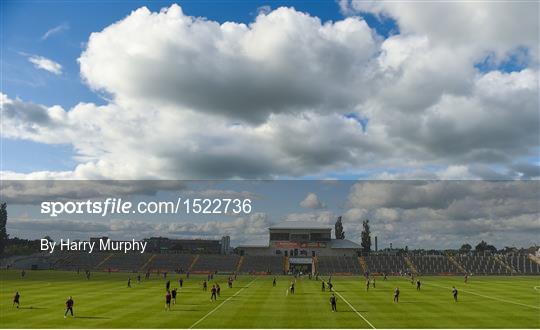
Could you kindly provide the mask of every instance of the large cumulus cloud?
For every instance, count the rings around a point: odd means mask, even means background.
[[[538,156],[539,122],[538,118],[537,17],[522,3],[484,3],[471,9],[477,15],[471,19],[467,3],[440,4],[463,22],[433,20],[436,5],[404,7],[394,3],[370,3],[364,2],[342,2],[342,8],[353,16],[334,22],[322,22],[317,18],[290,8],[262,11],[251,24],[230,22],[220,23],[187,15],[177,4],[154,13],[143,7],[91,36],[79,60],[82,77],[89,87],[109,98],[107,105],[80,103],[69,109],[38,104],[2,95],[3,136],[51,144],[72,144],[76,153],[77,167],[67,172],[3,173],[12,178],[103,178],[126,179],[167,178],[186,179],[326,176],[330,173],[377,173],[379,178],[396,178],[395,169],[406,172],[406,178],[538,178],[538,165],[529,159]],[[401,33],[383,39],[356,14],[366,11],[395,18]],[[498,70],[496,66],[520,49],[527,49],[524,68],[511,73]],[[487,58],[493,63],[494,69],[488,72],[479,71],[475,65]],[[485,8],[491,17],[480,15]]]

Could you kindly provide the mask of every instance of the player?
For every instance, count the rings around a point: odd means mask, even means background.
[[[170,291],[167,291],[166,296],[166,304],[165,309],[170,311],[171,307],[171,303],[172,295]]]
[[[419,291],[420,291],[421,287],[421,283],[420,280],[417,280],[416,283],[416,290]]]
[[[322,292],[325,292],[326,288],[325,283],[324,281],[321,281],[321,288]]]
[[[388,274],[384,273],[384,277],[383,280],[386,281],[387,279],[387,275]]]
[[[295,286],[294,282],[291,282],[290,291],[291,294],[294,294],[295,292]]]
[[[141,282],[141,276],[139,273],[137,276],[137,283],[140,284]]]
[[[327,284],[329,291],[333,291],[333,284],[329,281]]]
[[[21,272],[21,278],[24,278],[26,274],[26,271],[23,269]]]
[[[366,281],[366,291],[369,291],[370,285],[370,281],[369,277]]]
[[[131,288],[131,277],[128,277],[127,286],[129,288]]]
[[[73,309],[74,302],[71,296],[70,296],[66,302],[66,310],[64,316],[64,318],[66,318],[69,311],[71,314],[71,316],[74,316]]]
[[[205,279],[203,282],[203,291],[207,291],[207,282]]]
[[[219,284],[216,283],[216,288],[217,296],[220,296],[220,288]]]
[[[276,278],[274,275],[273,280],[272,284],[274,288],[275,287],[277,282],[276,283]]]
[[[170,289],[170,280],[166,282],[166,291],[169,291]]]
[[[372,280],[372,287],[375,288],[376,288],[375,277],[373,277]]]
[[[330,298],[331,308],[332,308],[332,312],[337,312],[336,298],[334,294],[332,294]]]
[[[456,303],[458,300],[458,291],[453,285],[452,290],[452,292],[454,300]]]
[[[171,292],[172,302],[174,305],[176,302],[177,291],[176,288],[173,288]]]
[[[399,287],[396,287],[394,291],[394,297],[393,299],[394,303],[398,303],[399,301],[399,296],[400,292]]]
[[[468,278],[469,278],[468,274],[465,274],[464,279],[464,283],[467,283],[468,282]]]
[[[18,291],[17,291],[14,296],[13,300],[13,304],[12,307],[15,306],[16,303],[17,307],[18,308],[19,308],[20,302],[20,295]]]
[[[179,279],[179,287],[182,288],[183,286],[183,279],[181,276]]]
[[[213,302],[213,301],[217,301],[217,289],[215,285],[214,284],[211,290],[211,297],[210,301]]]

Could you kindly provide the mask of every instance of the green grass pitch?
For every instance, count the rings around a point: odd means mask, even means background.
[[[127,273],[93,273],[91,280],[85,280],[83,273],[52,271],[28,271],[25,278],[21,280],[19,271],[1,271],[0,327],[5,328],[381,328],[540,328],[540,277],[471,277],[469,283],[465,284],[462,277],[422,277],[422,288],[419,292],[406,278],[390,277],[386,282],[378,276],[375,288],[365,289],[365,281],[360,277],[335,277],[332,281],[336,292],[338,312],[332,313],[329,301],[330,293],[321,291],[320,282],[306,278],[297,279],[296,294],[285,294],[293,277],[279,276],[276,287],[272,287],[272,276],[240,276],[231,289],[227,287],[226,276],[218,276],[213,280],[221,285],[221,296],[217,302],[210,302],[210,292],[202,292],[202,276],[193,276],[185,282],[171,311],[164,311],[165,280],[153,274],[151,279],[138,285],[133,275],[132,288],[127,288]],[[64,319],[64,303],[69,295],[73,296],[75,317]],[[12,308],[12,296],[17,289],[21,295],[21,308]],[[399,304],[393,303],[393,290],[398,285],[401,291]],[[459,291],[459,302],[454,302],[451,293],[454,284]],[[168,275],[172,287],[178,287],[176,275]]]

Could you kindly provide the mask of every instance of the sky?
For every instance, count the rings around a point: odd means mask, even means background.
[[[538,1],[414,2],[341,0],[337,1],[12,1],[1,1],[0,87],[1,119],[0,172],[2,179],[25,180],[220,180],[224,179],[331,180],[538,180],[540,174],[539,58],[540,32]],[[286,213],[277,212],[269,222],[304,211],[301,207]],[[347,210],[334,209],[324,211],[328,220]],[[352,185],[341,193],[340,206],[348,199]],[[516,235],[513,239],[524,242],[531,239]],[[300,195],[319,192],[305,188]],[[480,226],[480,233],[494,229]],[[298,208],[298,196],[290,201]]]
[[[527,247],[538,245],[540,230],[538,219],[540,212],[540,181],[530,180],[496,181],[462,180],[383,180],[379,181],[363,180],[282,180],[146,181],[5,181],[2,191],[9,205],[7,229],[10,235],[37,239],[47,235],[56,240],[69,238],[86,240],[90,237],[108,236],[112,239],[140,239],[156,236],[183,238],[219,239],[224,235],[230,235],[233,247],[241,244],[260,245],[268,244],[268,226],[285,221],[298,221],[309,224],[326,225],[333,230],[337,217],[341,215],[346,238],[360,243],[363,220],[369,220],[372,237],[377,236],[380,250],[388,247],[416,249],[456,249],[466,243],[474,246],[483,239],[501,249],[506,246]],[[102,201],[112,197],[133,202],[176,202],[177,198],[193,200],[197,198],[221,199],[226,198],[250,200],[251,209],[245,212],[221,214],[188,214],[183,205],[177,213],[147,214],[129,212],[125,215],[108,213],[104,216],[85,212],[81,214],[60,213],[54,217],[42,212],[41,202]]]

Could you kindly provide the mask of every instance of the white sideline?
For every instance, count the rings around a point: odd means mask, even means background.
[[[463,289],[459,289],[462,291],[471,294],[486,298],[503,302],[523,306],[536,309],[540,309],[540,306],[537,306],[525,304],[504,299],[485,295],[480,294],[475,292],[469,291]],[[451,289],[440,285],[439,285],[431,283],[428,282],[427,284],[442,288],[449,289]]]
[[[372,329],[376,329],[371,322],[370,322],[361,314],[338,292],[336,291],[332,291],[334,292],[348,305],[351,309],[367,323]]]
[[[192,329],[193,328],[209,316],[222,306],[224,304],[232,298],[236,296],[245,289],[249,287],[256,279],[254,279],[244,287],[236,292],[236,293],[228,298],[222,302],[220,304],[205,315],[189,327],[188,329]]]

